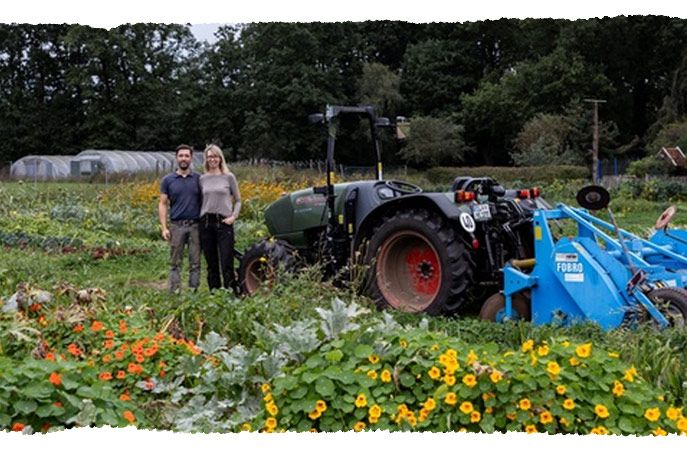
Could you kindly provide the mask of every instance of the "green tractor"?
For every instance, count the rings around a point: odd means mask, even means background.
[[[245,294],[252,294],[280,268],[288,270],[317,261],[321,262],[327,277],[351,276],[354,267],[363,267],[362,290],[382,307],[439,315],[460,313],[468,299],[499,291],[500,270],[507,260],[531,258],[533,253],[532,210],[542,205],[536,189],[519,191],[507,190],[490,178],[457,177],[450,192],[424,192],[419,186],[399,180],[384,180],[382,174],[380,130],[393,126],[387,118],[377,117],[372,106],[328,106],[324,114],[311,115],[310,122],[327,124],[327,185],[304,189],[285,195],[271,204],[265,211],[265,221],[272,237],[250,246],[242,255],[239,270],[239,281]],[[351,114],[362,116],[369,120],[376,160],[376,179],[334,184],[334,154],[339,117]]]

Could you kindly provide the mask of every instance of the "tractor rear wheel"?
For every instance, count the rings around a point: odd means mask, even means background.
[[[242,293],[249,295],[253,294],[265,281],[271,285],[277,277],[278,271],[291,271],[295,269],[297,261],[295,248],[283,241],[266,239],[255,244],[248,248],[244,253],[240,263],[238,273],[239,283]]]
[[[486,321],[501,322],[505,319],[505,296],[501,293],[495,293],[488,298],[484,303],[480,311],[479,318]],[[527,321],[531,320],[530,304],[525,295],[519,293],[512,296],[512,307],[514,314],[516,320],[523,320]]]
[[[473,283],[473,262],[463,241],[442,217],[425,210],[406,210],[398,212],[384,221],[373,231],[366,254],[365,261],[370,267],[368,274],[368,292],[380,307],[389,307],[408,312],[423,312],[434,315],[455,313],[467,298],[467,292]]]
[[[683,327],[687,326],[687,291],[679,288],[659,288],[650,292],[648,296],[673,327]]]

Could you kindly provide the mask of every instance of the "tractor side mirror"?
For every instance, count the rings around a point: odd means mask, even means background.
[[[586,209],[595,211],[606,208],[610,202],[610,194],[605,188],[595,185],[584,186],[577,194],[576,198],[579,205]]]
[[[324,114],[320,113],[316,113],[314,114],[310,114],[308,117],[308,123],[312,125],[324,123]]]

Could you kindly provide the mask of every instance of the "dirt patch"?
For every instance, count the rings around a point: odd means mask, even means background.
[[[159,290],[167,290],[168,286],[167,280],[159,281],[135,280],[131,280],[130,283],[131,285],[136,286],[151,288]]]

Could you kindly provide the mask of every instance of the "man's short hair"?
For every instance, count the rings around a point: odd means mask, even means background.
[[[190,153],[193,154],[193,147],[185,144],[181,144],[176,148],[175,155],[178,155],[179,151],[184,150],[189,150]]]

